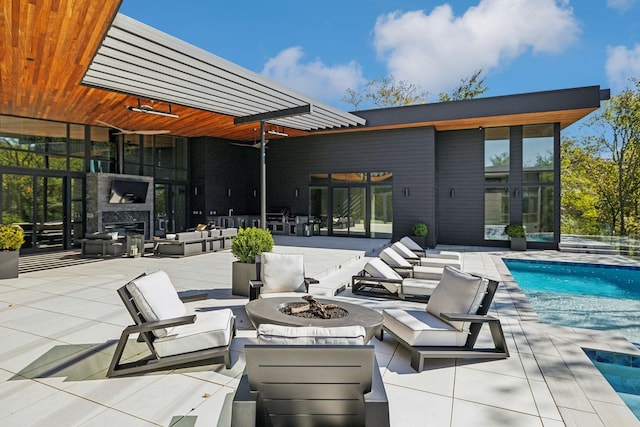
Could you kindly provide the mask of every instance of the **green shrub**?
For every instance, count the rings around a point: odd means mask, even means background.
[[[239,229],[237,235],[233,240],[231,250],[233,255],[237,257],[240,262],[247,263],[255,263],[255,256],[265,252],[269,252],[273,249],[274,241],[270,231],[255,227],[251,227],[249,228],[243,228]]]
[[[525,237],[525,230],[524,226],[515,224],[510,224],[505,227],[505,232],[508,236],[512,238]]]
[[[6,225],[0,224],[0,250],[5,251],[14,251],[20,249],[24,241],[24,234],[23,230],[20,226],[16,225]]]
[[[424,223],[422,223],[418,222],[420,223],[415,223],[412,228],[412,235],[415,236],[420,237],[424,237],[427,235],[428,231],[427,225]]]

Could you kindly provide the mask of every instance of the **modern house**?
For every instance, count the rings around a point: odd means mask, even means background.
[[[507,246],[504,226],[509,223],[525,224],[530,247],[557,248],[560,236],[560,131],[599,108],[610,92],[595,86],[354,112],[339,110],[118,13],[121,1],[62,0],[54,2],[3,2],[1,13],[3,42],[0,46],[0,140],[1,222],[22,224],[28,234],[25,250],[63,249],[76,246],[86,233],[105,230],[134,231],[147,237],[189,229],[202,222],[225,226],[267,225],[274,233],[398,238],[409,233],[414,222],[424,222],[429,226],[428,244]]]

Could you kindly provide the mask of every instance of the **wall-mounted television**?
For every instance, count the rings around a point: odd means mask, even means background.
[[[119,204],[136,203],[145,203],[149,183],[144,181],[139,181],[117,180],[117,179],[112,182],[110,198],[109,199],[109,203]]]

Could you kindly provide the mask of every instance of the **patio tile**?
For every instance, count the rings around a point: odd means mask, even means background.
[[[104,411],[107,408],[99,404],[62,391],[58,391],[15,412],[2,420],[3,426],[7,427],[11,426],[22,427],[26,425],[67,426],[82,425],[84,421],[93,418]]]
[[[452,408],[452,401],[451,397],[434,394],[422,391],[408,390],[402,387],[391,384],[385,384],[385,387],[389,402],[390,424],[393,426],[420,426],[427,425],[431,427],[449,427],[451,424]]]
[[[451,427],[467,427],[471,425],[498,427],[512,427],[516,426],[521,427],[542,427],[541,419],[535,416],[508,410],[499,407],[480,404],[459,399],[455,399],[453,403],[453,411]]]
[[[529,383],[536,405],[539,414],[543,419],[560,421],[562,420],[561,416],[556,406],[555,402],[545,381],[530,380]]]
[[[455,398],[473,402],[537,416],[538,414],[533,396],[529,386],[529,382],[525,379],[496,373],[488,373],[470,369],[457,369],[455,379]]]
[[[619,405],[606,402],[594,401],[593,404],[597,413],[603,421],[606,426],[615,427],[623,426],[628,427],[636,427],[640,426],[640,422],[636,417],[629,409],[626,405]]]
[[[168,425],[173,417],[187,415],[190,411],[221,390],[223,386],[184,375],[162,375],[158,380],[135,392],[123,399],[113,403],[112,407],[128,414],[142,418],[161,425]]]
[[[405,387],[414,390],[418,390],[452,397],[453,393],[455,370],[455,361],[451,360],[432,359],[426,362],[424,371],[418,373],[411,368],[409,351],[400,346],[389,363],[383,377],[383,383]]]

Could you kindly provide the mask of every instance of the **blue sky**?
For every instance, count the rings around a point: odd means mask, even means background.
[[[283,0],[237,2],[221,2],[206,0],[124,0],[120,12],[224,58],[340,108],[353,109],[341,101],[347,88],[360,89],[369,80],[390,75],[418,86],[429,94],[429,101],[436,101],[439,92],[448,92],[478,69],[483,69],[489,91],[483,96],[492,96],[593,85],[611,89],[614,94],[627,87],[629,77],[640,77],[640,0],[477,0],[473,1],[351,0],[326,0],[318,2]]]

